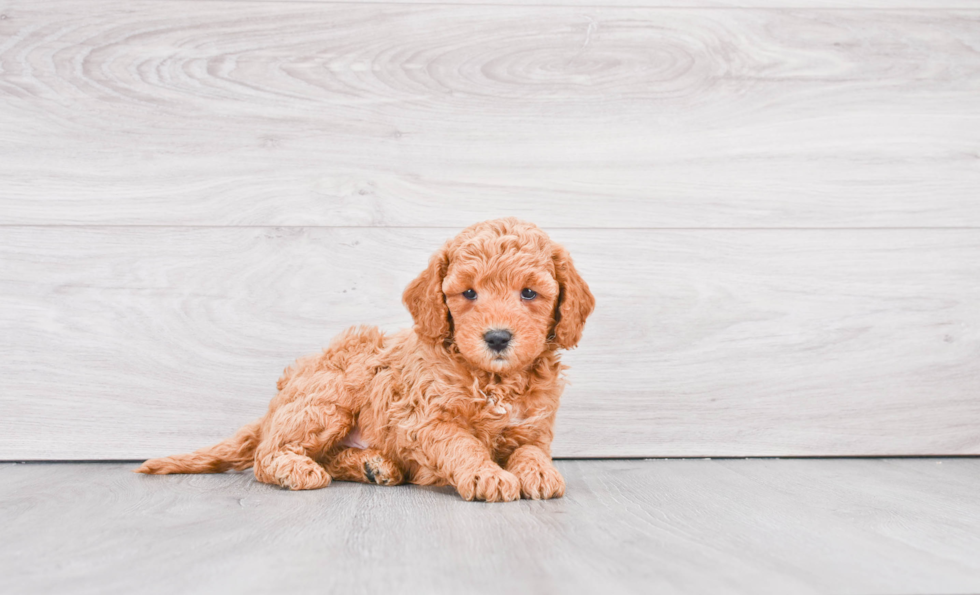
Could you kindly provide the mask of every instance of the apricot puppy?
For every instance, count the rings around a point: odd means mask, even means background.
[[[415,322],[414,328],[387,335],[372,327],[355,327],[339,335],[322,353],[300,359],[285,370],[266,414],[221,443],[192,453],[149,460],[135,471],[152,474],[209,473],[253,467],[257,480],[295,490],[323,488],[334,479],[393,485],[406,482],[425,485],[452,485],[465,500],[510,501],[523,497],[536,499],[562,497],[566,485],[550,459],[554,421],[564,384],[558,350],[576,347],[595,300],[564,249],[533,224],[507,217],[473,225],[449,241],[432,257],[427,268],[406,289],[402,298]]]

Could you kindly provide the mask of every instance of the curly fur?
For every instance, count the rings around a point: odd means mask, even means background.
[[[532,224],[509,218],[474,224],[449,241],[432,257],[427,268],[406,289],[402,299],[414,318],[414,328],[387,335],[374,327],[355,327],[341,334],[320,354],[302,358],[286,369],[266,415],[219,444],[190,453],[146,461],[137,471],[155,474],[220,472],[253,466],[257,480],[295,490],[327,487],[332,478],[389,485],[405,482],[427,485],[451,485],[467,500],[508,501],[520,498],[556,498],[564,495],[564,481],[550,460],[553,425],[564,383],[558,350],[575,348],[595,301],[565,249]],[[483,338],[488,329],[508,329],[514,337],[500,354],[489,349]],[[533,300],[521,299],[524,287],[538,292]],[[470,288],[478,293],[473,301],[461,295]]]

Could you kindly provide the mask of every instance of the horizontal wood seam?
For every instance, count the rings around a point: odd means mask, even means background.
[[[166,229],[348,229],[379,230],[458,230],[465,226],[426,225],[412,226],[370,226],[348,225],[192,225],[158,224],[96,224],[82,223],[80,224],[0,224],[0,229],[64,228],[77,229],[129,229],[151,228]],[[576,227],[541,225],[547,230],[588,231],[780,231],[930,231],[979,230],[980,226],[932,226],[828,227],[781,226],[777,227]]]
[[[913,6],[879,7],[870,6],[860,7],[812,6],[716,6],[708,5],[692,6],[616,4],[611,5],[597,4],[582,5],[571,3],[476,2],[472,3],[458,2],[420,1],[386,2],[382,1],[304,0],[236,0],[236,3],[263,4],[268,3],[285,5],[290,4],[309,4],[326,6],[333,5],[354,5],[448,7],[497,7],[542,8],[609,9],[665,10],[674,11],[688,10],[693,11],[721,10],[726,11],[744,10],[773,11],[880,12],[923,11],[980,11],[980,5],[976,8],[966,8],[954,6]],[[226,2],[230,0],[195,0],[199,2]],[[180,2],[187,0],[169,0]]]

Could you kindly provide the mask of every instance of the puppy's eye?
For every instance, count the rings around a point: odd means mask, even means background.
[[[525,287],[521,292],[522,299],[529,300],[533,300],[537,295],[537,293],[531,289]]]
[[[462,291],[462,296],[468,300],[475,300],[477,296],[477,293],[472,289],[468,289],[463,292]]]

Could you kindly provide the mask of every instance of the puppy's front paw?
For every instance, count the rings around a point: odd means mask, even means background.
[[[456,486],[457,490],[464,499],[469,501],[476,500],[484,500],[488,502],[502,502],[519,500],[521,491],[521,484],[516,476],[494,464],[485,466],[472,473],[464,475]]]
[[[520,482],[522,497],[530,499],[546,499],[562,497],[565,491],[565,483],[563,477],[552,464],[540,465],[528,463],[511,470],[516,474]]]

